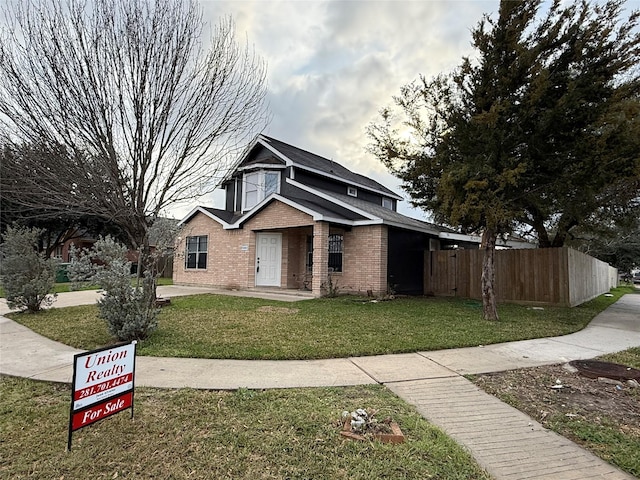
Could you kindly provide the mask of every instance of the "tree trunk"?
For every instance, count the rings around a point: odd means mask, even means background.
[[[494,258],[497,235],[495,231],[488,229],[483,233],[482,246],[484,250],[483,265],[482,269],[481,284],[483,308],[483,319],[495,321],[499,320],[494,290],[495,270]]]
[[[147,234],[145,236],[144,240],[138,251],[138,269],[137,273],[138,279],[138,287],[141,283],[150,308],[154,306],[157,298],[157,279],[156,258],[152,255]]]
[[[551,246],[555,248],[563,247],[569,234],[569,231],[578,224],[574,217],[565,213],[561,217],[558,223],[558,227]]]
[[[531,216],[531,221],[527,223],[529,223],[533,228],[537,235],[538,239],[538,244],[539,248],[547,248],[551,247],[551,241],[549,235],[545,226],[543,216],[537,208],[531,207],[528,209]]]

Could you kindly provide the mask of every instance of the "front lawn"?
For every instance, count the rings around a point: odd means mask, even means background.
[[[490,478],[460,446],[426,421],[411,407],[381,386],[226,392],[137,388],[135,396],[135,417],[132,421],[128,410],[74,433],[72,451],[65,452],[69,411],[70,386],[15,378],[0,378],[0,429],[1,433],[0,478],[76,479],[119,478],[192,480],[197,479],[420,479],[434,478],[458,480]],[[393,445],[376,442],[357,442],[340,437],[339,419],[343,410],[353,411],[358,408],[379,409],[380,418],[390,416],[399,423],[406,437],[406,443]]]
[[[72,282],[59,282],[55,283],[51,293],[66,293],[72,291]],[[157,278],[157,285],[173,285],[173,280],[169,278]],[[95,285],[86,285],[88,286],[81,287],[80,290],[95,290],[99,288]],[[4,298],[5,296],[4,290],[0,286],[0,298]],[[132,284],[135,284],[136,279],[132,279]]]
[[[172,298],[171,306],[164,308],[160,316],[159,329],[147,340],[140,343],[137,350],[140,355],[237,359],[313,359],[436,350],[567,334],[584,328],[594,316],[631,289],[617,288],[611,297],[601,296],[581,306],[572,308],[546,307],[541,310],[519,305],[500,305],[500,322],[482,321],[480,302],[455,298],[402,298],[385,302],[376,302],[351,296],[308,300],[292,303],[219,295],[202,295]],[[112,343],[103,320],[98,319],[95,305],[49,310],[36,315],[12,314],[12,318],[39,333],[77,348],[91,349]]]

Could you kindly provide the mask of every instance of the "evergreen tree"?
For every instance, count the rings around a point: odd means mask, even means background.
[[[51,293],[55,284],[56,260],[47,257],[38,250],[41,231],[34,228],[9,226],[2,236],[2,260],[1,283],[9,308],[25,309],[31,313],[36,313],[44,306],[50,306],[53,302],[56,295]]]
[[[104,296],[98,301],[99,317],[105,320],[110,334],[120,341],[144,340],[157,328],[157,318],[159,311],[156,305],[155,291],[151,286],[156,279],[147,271],[143,280],[144,284],[135,287],[131,285],[131,262],[127,260],[127,248],[110,237],[98,239],[90,250],[73,251],[74,260],[69,267],[69,276],[74,285],[85,283],[99,285],[104,291]]]
[[[458,70],[432,79],[423,78],[404,87],[394,100],[401,113],[401,122],[391,109],[382,110],[382,122],[369,125],[370,150],[400,178],[414,205],[433,211],[437,220],[467,232],[482,231],[485,256],[482,275],[484,318],[498,319],[493,290],[493,253],[497,237],[526,225],[535,231],[541,246],[563,246],[569,231],[587,220],[606,201],[622,206],[640,194],[637,186],[619,196],[608,195],[630,178],[640,178],[640,115],[640,82],[635,68],[640,58],[640,37],[637,33],[638,13],[622,18],[623,1],[611,0],[599,6],[585,1],[568,6],[557,0],[543,13],[541,0],[521,2],[501,1],[497,20],[486,16],[472,32],[477,58],[464,58]]]

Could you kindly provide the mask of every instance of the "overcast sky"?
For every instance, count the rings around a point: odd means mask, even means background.
[[[481,19],[483,13],[496,14],[499,2],[494,0],[348,1],[225,1],[201,0],[206,20],[215,24],[221,16],[231,15],[236,22],[237,36],[241,41],[246,37],[268,64],[268,97],[272,118],[265,134],[339,162],[353,171],[373,178],[402,195],[406,196],[399,188],[399,183],[378,161],[365,151],[368,140],[365,133],[366,126],[377,118],[378,110],[391,103],[401,86],[423,74],[429,77],[452,69],[460,63],[462,56],[472,54],[470,29]],[[399,209],[403,213],[419,217],[423,213],[410,210],[406,200]],[[213,201],[218,208],[223,208],[219,194]],[[175,212],[178,217],[188,209]],[[213,199],[206,199],[204,203],[211,204]]]

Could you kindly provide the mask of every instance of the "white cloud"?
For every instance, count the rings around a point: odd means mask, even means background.
[[[391,176],[382,165],[365,150],[368,140],[365,133],[366,126],[377,117],[379,109],[391,103],[401,86],[415,79],[421,74],[429,77],[458,66],[463,56],[472,54],[470,32],[485,13],[496,13],[499,0],[393,1],[232,1],[202,1],[205,18],[214,25],[220,16],[232,15],[236,23],[238,39],[246,39],[268,63],[269,101],[273,119],[266,133],[281,140],[332,159],[359,173],[370,176],[401,194],[398,180]],[[401,209],[403,213],[424,218],[423,213],[411,209],[406,201]],[[216,206],[221,207],[219,194]]]

